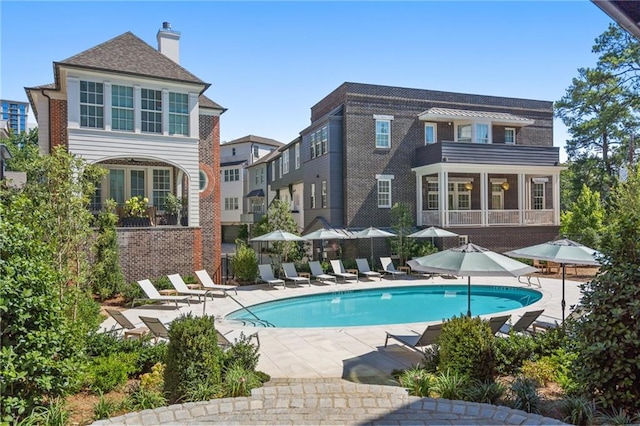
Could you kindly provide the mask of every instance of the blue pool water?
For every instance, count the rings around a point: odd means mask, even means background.
[[[436,321],[467,313],[467,285],[429,285],[343,291],[289,298],[259,304],[248,307],[257,317],[277,327],[342,327]],[[471,311],[473,316],[489,314],[516,309],[535,303],[543,297],[540,292],[531,289],[484,285],[471,287]],[[231,312],[226,319],[255,320],[254,316],[243,309]]]

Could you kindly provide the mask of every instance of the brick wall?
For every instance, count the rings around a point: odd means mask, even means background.
[[[543,243],[558,238],[559,232],[559,226],[508,227],[474,228],[450,228],[447,229],[460,235],[467,235],[470,242],[498,253],[503,253],[507,251],[532,245]],[[434,243],[442,249],[447,249],[458,246],[458,237],[449,237],[447,238],[435,239]]]
[[[194,251],[200,250],[201,266],[214,276],[214,280],[221,281],[221,220],[220,197],[220,116],[200,115],[200,143],[199,148],[200,168],[207,176],[208,184],[206,189],[200,192],[200,218],[201,234],[199,238],[198,247],[194,246]]]
[[[197,265],[197,260],[194,256],[193,247],[202,229],[189,227],[177,227],[173,228],[121,228],[117,229],[120,261],[123,273],[127,282],[132,282],[147,278],[151,279],[177,273],[184,275],[193,275]]]
[[[67,123],[67,101],[63,100],[51,99],[50,104],[50,148],[52,149],[59,145],[68,146]]]

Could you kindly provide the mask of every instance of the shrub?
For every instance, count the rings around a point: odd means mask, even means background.
[[[262,383],[257,375],[251,370],[245,368],[238,364],[234,364],[225,371],[224,386],[226,396],[230,397],[249,396],[251,392],[251,389],[259,387],[263,384]]]
[[[93,413],[94,411],[94,419],[97,420],[105,419],[110,417],[117,411],[119,403],[118,405],[114,400],[106,399],[102,393],[100,393],[100,397],[98,402],[94,404]]]
[[[551,357],[546,356],[541,358],[536,361],[526,360],[523,364],[521,372],[524,377],[533,380],[539,386],[545,385],[549,382],[555,381],[556,378],[557,368],[556,364]]]
[[[506,375],[514,374],[518,372],[525,361],[534,359],[536,352],[536,344],[533,338],[530,336],[513,333],[507,338],[501,338],[495,339],[494,343],[496,359],[496,370],[499,374]]]
[[[254,281],[258,276],[258,260],[255,251],[240,240],[236,240],[236,252],[232,259],[232,263],[234,275],[241,280],[249,282]]]
[[[217,333],[214,326],[214,317],[205,316],[195,317],[189,313],[178,318],[171,323],[164,376],[164,388],[170,404],[186,398],[188,389],[201,384],[213,387],[221,383],[221,376],[222,352],[218,344]]]
[[[467,376],[462,375],[457,372],[449,370],[440,373],[435,376],[433,387],[433,391],[436,393],[442,398],[454,400],[462,400],[467,399],[467,394],[469,390],[474,384],[469,380]]]
[[[472,380],[486,381],[494,379],[495,363],[494,337],[487,323],[478,317],[472,319],[466,316],[454,317],[443,324],[442,333],[438,341],[440,358],[439,371],[451,371],[467,377]]]
[[[467,393],[467,400],[480,403],[486,403],[496,405],[505,393],[506,389],[501,383],[495,382],[484,382],[470,387]]]
[[[624,408],[620,409],[613,408],[609,411],[600,412],[596,419],[602,424],[607,425],[637,425],[640,421],[640,414],[633,415],[627,412]]]
[[[95,244],[93,248],[94,254],[94,263],[91,272],[90,280],[93,292],[98,295],[100,300],[104,300],[113,296],[119,292],[124,283],[124,277],[120,267],[118,249],[116,226],[118,218],[115,212],[116,204],[114,200],[110,199],[105,203],[105,209],[98,214],[97,219],[97,236]]]
[[[47,405],[36,407],[28,417],[19,422],[19,426],[37,426],[41,425],[54,426],[66,426],[70,417],[70,414],[66,407],[64,400],[57,398],[55,398]]]
[[[424,397],[429,397],[431,393],[431,389],[434,383],[432,374],[428,372],[424,369],[419,367],[414,367],[401,373],[399,379],[400,384],[408,390],[409,395]]]
[[[188,385],[185,390],[184,400],[193,402],[200,401],[206,401],[217,398],[221,398],[225,396],[225,391],[222,383],[200,382],[189,384]]]
[[[134,367],[130,374],[139,374],[150,372],[152,367],[158,363],[163,363],[165,359],[167,351],[167,344],[163,342],[154,343],[152,336],[144,336],[138,339],[123,339],[113,333],[102,333],[94,332],[89,335],[87,339],[86,353],[90,356],[96,357],[100,356],[104,357],[115,354],[133,354],[132,358],[132,366]]]
[[[583,391],[579,385],[576,378],[576,368],[575,363],[579,355],[574,351],[567,351],[561,348],[557,350],[552,356],[553,361],[556,367],[555,376],[555,380],[567,395],[575,395]]]
[[[574,425],[585,425],[592,424],[595,416],[596,408],[592,400],[582,397],[566,397],[561,403],[560,408],[563,414],[563,421],[568,422]]]
[[[438,366],[440,362],[440,358],[439,345],[435,344],[425,348],[422,364],[423,368],[429,372],[436,372]]]
[[[132,301],[135,299],[142,298],[144,295],[142,290],[138,283],[134,282],[135,283],[126,283],[122,285],[120,292],[124,299],[124,302],[127,303]]]
[[[139,383],[134,383],[131,388],[127,396],[121,405],[128,411],[137,411],[161,407],[167,405],[166,399],[161,391],[151,390],[144,388]]]
[[[241,366],[243,368],[252,371],[256,368],[259,358],[258,350],[257,346],[250,342],[250,338],[244,335],[244,333],[240,333],[240,338],[230,347],[223,353],[223,369],[226,370],[233,365]]]
[[[140,387],[146,390],[151,391],[162,392],[164,385],[164,370],[165,366],[161,363],[156,363],[152,368],[150,373],[146,373],[141,376],[140,381]]]
[[[93,360],[90,369],[90,381],[89,386],[94,392],[99,393],[109,392],[117,387],[125,384],[128,378],[130,373],[134,371],[135,367],[133,363],[135,355],[117,353],[104,357],[98,357]]]
[[[530,379],[519,376],[514,381],[511,386],[511,396],[514,408],[522,410],[531,413],[539,413],[540,399],[535,382]]]

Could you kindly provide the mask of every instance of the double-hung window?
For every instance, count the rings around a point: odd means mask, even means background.
[[[141,89],[141,131],[145,133],[162,133],[162,92],[158,90],[145,89]]]
[[[470,210],[471,195],[471,191],[472,185],[470,182],[448,182],[448,201],[450,210]]]
[[[327,206],[327,182],[328,181],[324,180],[321,183],[321,206],[322,208],[326,208]]]
[[[505,128],[505,144],[514,145],[516,144],[516,129],[514,128]]]
[[[320,141],[321,145],[321,154],[327,154],[328,150],[328,130],[327,126],[324,126],[321,130],[321,137]]]
[[[472,142],[472,125],[470,124],[465,124],[461,125],[457,125],[457,141],[460,142]]]
[[[425,123],[425,140],[424,138],[425,145],[428,145],[436,143],[436,124],[434,123]]]
[[[310,208],[313,209],[316,207],[316,188],[315,183],[311,183],[310,186]]]
[[[80,127],[102,129],[104,128],[104,88],[102,83],[99,83],[87,81],[80,81]]]
[[[228,169],[224,170],[224,181],[226,182],[239,181],[239,169]]]
[[[134,114],[133,91],[133,87],[127,86],[113,85],[111,89],[112,107],[112,130],[133,131]]]
[[[164,210],[164,207],[167,196],[171,190],[171,173],[169,169],[154,169],[152,178],[153,188],[153,205],[158,207],[159,209]]]
[[[533,182],[533,189],[532,193],[533,199],[533,204],[532,206],[533,210],[541,210],[545,209],[545,182]]]
[[[145,190],[145,170],[130,170],[130,196],[133,197],[138,196],[144,198],[146,197]]]
[[[438,180],[428,180],[427,183],[427,210],[439,210],[439,201]]]
[[[226,198],[225,199],[225,210],[238,210],[239,208],[238,198],[236,197],[228,197]]]
[[[282,163],[282,174],[286,174],[289,173],[289,151],[288,149],[283,152],[281,159]]]
[[[294,146],[295,166],[295,168],[296,170],[300,168],[300,144],[298,143],[297,142]]]
[[[310,154],[312,159],[316,157],[316,136],[315,132],[310,134]]]
[[[391,208],[391,179],[377,179],[377,190],[378,208]]]
[[[376,119],[375,124],[375,129],[376,133],[375,138],[376,138],[375,145],[376,148],[389,149],[391,146],[390,131],[390,127],[391,121],[384,119]]]
[[[188,99],[188,94],[169,92],[169,135],[182,135],[189,136],[189,122]]]

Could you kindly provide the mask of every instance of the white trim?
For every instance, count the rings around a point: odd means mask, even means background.
[[[508,145],[516,145],[517,143],[517,133],[516,128],[512,127],[505,127],[505,144]],[[513,142],[507,142],[506,139],[506,132],[509,130],[513,131]]]
[[[374,114],[373,117],[374,120],[381,120],[392,121],[394,120],[394,116],[392,115],[382,115]]]
[[[424,144],[427,145],[431,145],[437,143],[437,123],[433,122],[425,122],[424,125]],[[433,128],[433,142],[427,142],[426,138],[427,134],[426,130],[428,126],[429,127]]]
[[[546,183],[548,182],[548,178],[546,177],[534,177],[530,180],[534,183]]]
[[[395,178],[394,175],[380,174],[376,174],[375,177],[376,180],[392,180]]]
[[[377,198],[377,204],[378,208],[391,208],[392,204],[392,186],[391,188],[392,179],[387,178],[383,179],[378,177],[377,182],[377,192],[376,190]],[[381,182],[384,182],[388,183],[388,204],[380,204],[380,197],[381,193],[380,190],[380,186]],[[387,193],[382,193],[385,194]]]

